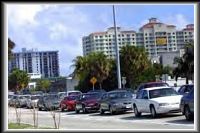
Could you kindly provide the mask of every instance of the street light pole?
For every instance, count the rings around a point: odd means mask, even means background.
[[[117,29],[115,19],[115,8],[113,4],[113,18],[114,22],[115,34],[115,42],[116,46],[115,44],[116,48],[116,57],[117,65],[116,63],[117,67],[117,72],[118,84],[118,88],[121,89],[121,79],[120,66],[119,51],[119,49],[117,37]]]

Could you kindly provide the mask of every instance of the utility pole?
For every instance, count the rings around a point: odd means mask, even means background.
[[[118,88],[121,89],[121,79],[120,64],[119,53],[119,49],[117,35],[117,29],[115,19],[115,8],[113,4],[113,18],[114,22],[115,34],[115,42],[116,46],[115,44],[116,50],[116,58],[117,64],[116,62],[117,68],[117,72],[118,84]]]

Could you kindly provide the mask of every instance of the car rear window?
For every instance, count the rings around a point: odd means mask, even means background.
[[[108,97],[112,99],[127,98],[131,98],[132,96],[132,94],[127,92],[112,92],[114,93],[110,93],[109,92]]]
[[[74,95],[80,95],[82,93],[80,92],[69,92],[68,94],[69,96]]]
[[[85,94],[81,97],[84,99],[97,99],[101,98],[102,94],[100,93],[87,93],[89,94]]]
[[[169,85],[166,83],[154,83],[150,84],[145,84],[144,87],[145,88],[158,87],[162,87],[163,86],[167,87]]]
[[[171,96],[178,95],[178,93],[172,88],[161,88],[163,89],[159,89],[151,90],[149,91],[149,95],[150,99],[153,98],[163,97],[167,96]]]

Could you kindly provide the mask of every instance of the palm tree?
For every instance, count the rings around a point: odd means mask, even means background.
[[[39,88],[45,91],[45,93],[48,91],[51,84],[49,80],[45,79],[42,79],[37,82],[38,88]]]
[[[108,59],[106,55],[105,55],[101,52],[93,52],[88,55],[83,57],[81,56],[77,56],[76,59],[73,60],[74,64],[71,66],[75,67],[74,72],[74,74],[78,76],[81,82],[85,81],[85,79],[89,79],[93,77],[97,78],[97,82],[99,83],[100,88],[102,88],[102,83],[108,76],[111,68],[111,64],[109,59]],[[88,82],[89,84],[89,81]]]
[[[149,67],[150,63],[148,59],[147,55],[144,49],[142,48],[137,47],[128,45],[124,47],[123,46],[120,52],[120,58],[122,74],[123,76],[127,77],[127,81],[130,86],[134,88],[139,81],[138,80],[139,75]]]
[[[109,75],[109,73],[111,69],[111,63],[109,59],[108,59],[106,55],[105,55],[101,52],[95,52],[97,53],[92,53],[88,55],[88,64],[90,64],[90,72],[91,76],[92,76],[96,77],[99,84],[100,89],[102,89],[102,83]]]
[[[15,43],[14,42],[9,39],[11,38],[8,38],[8,59],[10,60],[12,56],[12,50],[15,46]]]
[[[23,89],[27,86],[29,81],[30,81],[30,79],[27,73],[24,71],[17,69],[13,69],[12,73],[9,75],[8,82],[9,89],[15,91],[15,92],[20,91]]]
[[[78,77],[80,78],[78,79],[83,79],[87,73],[88,64],[87,63],[87,57],[77,56],[76,59],[73,60],[74,64],[71,66],[75,68],[73,74]]]
[[[190,43],[186,45],[185,48],[185,52],[183,56],[182,57],[178,57],[174,58],[174,64],[175,64],[179,65],[173,70],[173,74],[175,77],[177,81],[178,76],[179,77],[185,77],[186,79],[186,84],[190,83],[189,82],[189,79],[192,79],[193,81],[194,67],[194,47],[193,43]]]

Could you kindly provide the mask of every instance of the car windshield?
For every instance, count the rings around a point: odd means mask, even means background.
[[[85,100],[90,99],[97,99],[101,98],[101,94],[99,93],[90,93],[89,94],[85,94],[81,97]]]
[[[74,96],[72,96],[66,97],[66,100],[72,101],[70,100],[75,100],[80,96],[76,95]]]
[[[151,90],[149,91],[149,95],[150,99],[153,98],[163,97],[168,96],[174,96],[179,94],[172,88],[161,88],[163,89],[159,89]]]
[[[35,100],[40,98],[40,96],[33,96],[32,95],[31,100]]]
[[[80,95],[82,93],[80,92],[68,92],[68,94],[69,96],[74,95]]]
[[[131,98],[132,97],[131,93],[125,92],[111,92],[113,93],[109,93],[108,96],[109,98],[113,99],[126,98]]]
[[[58,95],[48,95],[47,94],[46,99],[52,100],[55,99],[59,99]]]
[[[24,98],[29,99],[30,99],[30,96],[23,96]]]
[[[145,88],[158,87],[162,87],[163,86],[167,87],[169,85],[166,83],[152,83],[148,84],[145,84],[144,87]]]

